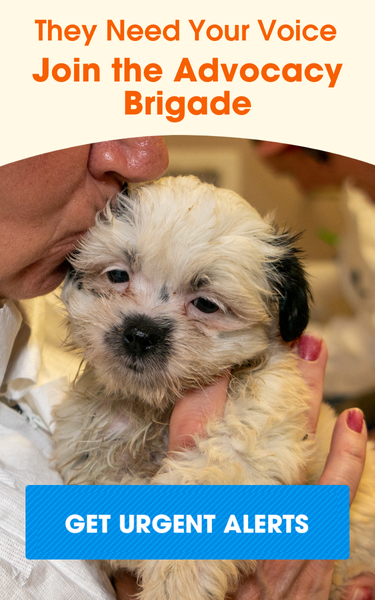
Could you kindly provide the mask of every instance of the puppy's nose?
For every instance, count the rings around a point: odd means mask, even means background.
[[[166,332],[165,328],[160,327],[144,320],[140,320],[136,323],[132,323],[125,328],[123,332],[123,342],[130,355],[137,357],[141,357],[148,353],[152,353],[156,348],[156,347],[164,342],[166,337]]]

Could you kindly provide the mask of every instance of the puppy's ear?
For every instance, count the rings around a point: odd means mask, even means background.
[[[274,290],[278,298],[279,310],[279,328],[282,339],[287,342],[293,341],[299,338],[308,324],[309,316],[309,303],[311,299],[311,293],[306,274],[298,257],[300,251],[296,245],[299,236],[293,236],[286,232],[281,232],[276,235],[273,243],[280,251],[277,258],[272,262],[269,277],[272,289]]]

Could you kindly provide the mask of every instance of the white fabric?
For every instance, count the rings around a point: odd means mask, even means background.
[[[53,300],[41,298],[17,307],[11,302],[6,303],[0,311],[0,330],[1,334],[0,355],[0,598],[14,600],[113,600],[115,595],[107,577],[93,564],[83,561],[32,561],[25,558],[24,503],[24,491],[27,484],[45,484],[54,485],[62,483],[59,474],[50,467],[49,460],[51,449],[50,433],[47,433],[50,422],[50,405],[61,400],[69,378],[74,375],[78,362],[71,364],[71,357],[62,354],[55,339],[59,317],[53,316]],[[24,414],[19,414],[11,408],[16,403],[24,409]],[[32,323],[32,328],[25,322],[26,311]],[[54,381],[55,372],[66,374]]]
[[[375,211],[375,204],[361,191],[348,184],[343,187],[342,207],[346,221],[346,230],[339,248],[337,262],[330,265],[322,264],[320,277],[318,269],[314,269],[318,284],[326,287],[327,298],[338,292],[333,287],[341,286],[341,291],[354,314],[345,316],[335,316],[323,325],[316,321],[310,324],[309,329],[318,333],[323,337],[327,345],[329,355],[326,373],[324,392],[327,397],[359,395],[375,389]]]

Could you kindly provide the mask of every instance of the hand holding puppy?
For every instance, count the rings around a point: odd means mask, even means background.
[[[290,600],[297,598],[324,600],[328,598],[334,566],[334,561],[280,561],[259,561],[257,573],[244,582],[235,596],[235,600],[261,600],[283,598]],[[331,449],[325,469],[318,483],[325,485],[333,485],[340,484],[349,485],[351,501],[353,501],[362,474],[366,452],[367,432],[361,411],[355,409],[345,411],[338,419],[333,433]],[[202,392],[189,392],[176,406],[171,419],[169,451],[173,451],[192,443],[193,435],[202,431],[202,427],[210,410],[217,415],[224,412],[226,396],[226,388],[229,378],[221,378],[215,385],[205,390],[205,399]],[[296,347],[300,358],[299,365],[302,374],[310,390],[310,422],[311,432],[315,432],[318,420],[322,396],[324,373],[327,357],[327,350],[323,341],[309,334],[304,334]],[[371,600],[375,593],[375,576],[365,574],[355,579],[342,596],[342,600]]]
[[[244,582],[235,596],[235,600],[264,600],[268,598],[284,598],[290,600],[297,597],[323,599],[328,597],[333,571],[333,561],[260,561],[255,575]],[[365,424],[359,427],[362,416],[359,410],[355,409],[342,413],[337,421],[332,440],[331,451],[319,483],[323,485],[331,485],[340,484],[349,485],[351,502],[355,495],[362,473],[366,452],[367,431]],[[216,383],[205,390],[188,392],[178,403],[173,412],[170,425],[169,452],[194,444],[193,435],[201,434],[208,416],[214,414],[219,415],[224,412],[229,375],[219,379]],[[299,367],[311,393],[310,418],[311,432],[315,431],[318,420],[323,388],[324,371],[327,359],[327,350],[325,344],[319,339],[307,334],[302,337],[296,349],[300,358]],[[374,597],[375,587],[375,577],[365,574],[355,579],[342,596],[343,600],[370,600]],[[119,600],[126,600],[136,592],[136,584],[129,576],[116,580],[116,588]]]
[[[298,598],[321,600],[328,598],[334,566],[333,561],[280,561],[259,561],[256,574],[244,581],[235,596],[235,600],[266,600],[267,598],[292,600]],[[354,409],[342,413],[337,421],[332,440],[331,450],[327,460],[326,466],[319,483],[326,485],[342,484],[349,485],[352,502],[357,490],[365,460],[367,433],[361,412]],[[202,435],[207,417],[215,415],[220,416],[224,411],[229,377],[229,373],[203,391],[189,391],[177,404],[172,415],[170,425],[169,451],[172,452],[194,444],[194,434]],[[318,419],[322,395],[324,372],[327,359],[327,350],[323,341],[309,334],[304,334],[295,348],[300,358],[299,365],[302,374],[310,390],[310,422],[311,432],[315,431]],[[365,574],[356,578],[345,590],[341,600],[371,600],[375,592],[375,576]],[[115,581],[118,600],[128,600],[137,590],[136,582],[127,574]]]

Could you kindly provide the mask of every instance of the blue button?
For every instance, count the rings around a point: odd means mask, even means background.
[[[349,555],[349,488],[344,486],[28,486],[26,490],[26,556],[30,559],[347,559]]]

